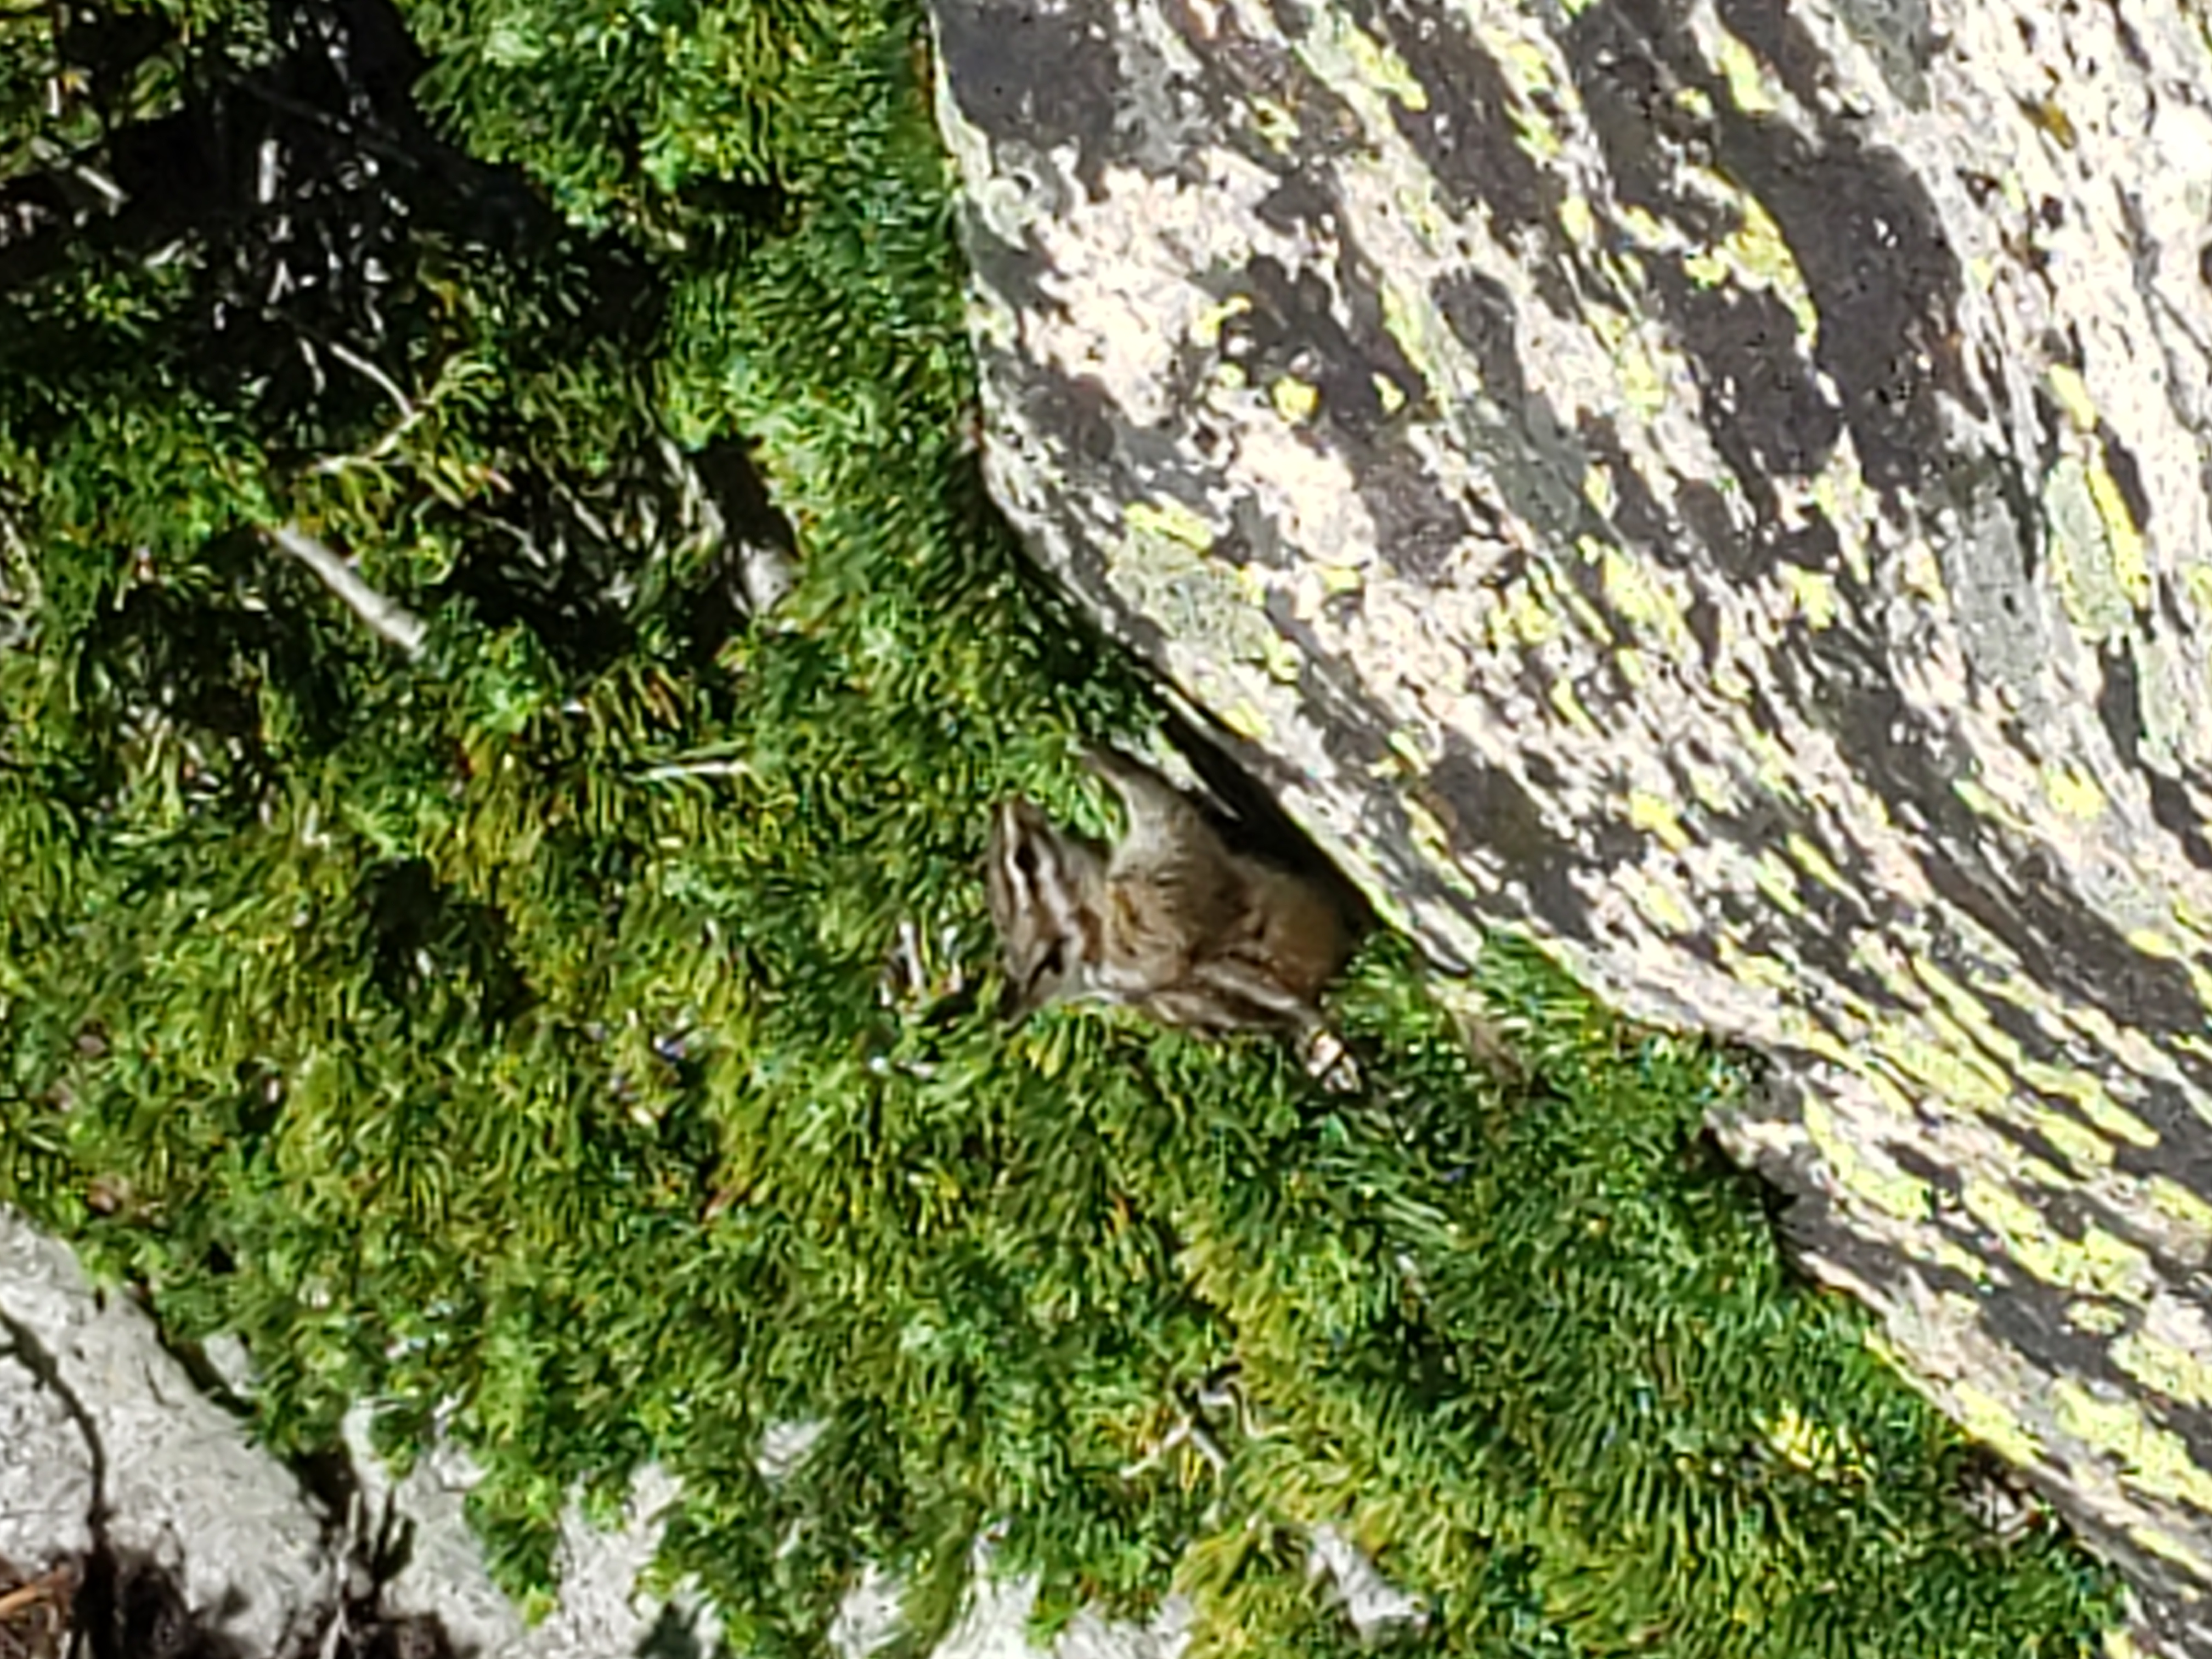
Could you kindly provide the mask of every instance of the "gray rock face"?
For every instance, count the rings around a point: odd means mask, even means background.
[[[635,1594],[635,1577],[655,1550],[671,1484],[649,1474],[640,1482],[631,1527],[616,1534],[596,1534],[573,1515],[563,1535],[563,1598],[553,1616],[530,1630],[490,1581],[459,1506],[473,1471],[453,1448],[438,1448],[395,1485],[367,1451],[364,1418],[354,1421],[363,1513],[335,1516],[281,1463],[253,1443],[243,1423],[202,1393],[138,1307],[94,1291],[66,1248],[0,1208],[0,1556],[31,1572],[83,1554],[98,1540],[122,1559],[150,1565],[175,1586],[185,1616],[244,1655],[337,1653],[346,1617],[367,1590],[379,1589],[381,1614],[434,1621],[455,1651],[484,1659],[603,1659],[635,1651],[652,1629],[661,1604]],[[387,1499],[410,1538],[410,1562],[382,1587],[365,1586],[357,1532],[374,1527]]]
[[[1809,1264],[1878,1310],[1903,1363],[1938,1403],[2031,1474],[2148,1588],[2179,1632],[2212,1582],[2212,471],[2205,467],[2212,310],[2202,258],[2212,191],[2212,124],[2203,88],[2154,66],[2202,64],[2191,14],[2167,1],[2062,13],[2022,0],[1929,15],[1918,6],[1434,4],[1432,0],[938,0],[940,124],[959,163],[991,486],[1046,565],[1243,744],[1244,757],[1376,901],[1447,963],[1471,958],[1486,927],[1524,927],[1629,1013],[1718,1030],[1773,1057],[1776,1085],[1724,1127],[1734,1147],[1793,1191]]]
[[[42,1381],[40,1370],[24,1362],[21,1332],[0,1324],[6,1339],[0,1351],[0,1557],[32,1573],[46,1570],[64,1559],[80,1556],[89,1547],[95,1483],[85,1433],[63,1395]]]
[[[202,1395],[137,1310],[95,1297],[67,1249],[0,1209],[0,1470],[9,1498],[0,1504],[0,1553],[23,1568],[44,1568],[92,1546],[95,1524],[116,1550],[152,1563],[173,1576],[188,1606],[249,1653],[286,1650],[318,1629],[332,1587],[321,1517],[290,1473],[250,1445],[240,1424]]]
[[[461,1505],[477,1472],[459,1448],[441,1443],[395,1481],[369,1449],[368,1412],[357,1407],[344,1425],[360,1501],[356,1514],[334,1516],[284,1466],[253,1444],[241,1422],[202,1394],[136,1305],[94,1292],[68,1249],[0,1207],[0,1557],[28,1575],[85,1555],[97,1542],[158,1570],[178,1590],[183,1616],[252,1659],[345,1653],[346,1618],[367,1598],[392,1626],[409,1620],[469,1659],[610,1659],[647,1651],[710,1651],[717,1627],[711,1613],[680,1595],[672,1603],[639,1589],[678,1488],[663,1471],[647,1468],[635,1480],[622,1528],[597,1532],[573,1505],[565,1519],[556,1565],[562,1592],[555,1611],[532,1628],[492,1583]],[[1024,1638],[1035,1583],[990,1581],[983,1552],[966,1615],[937,1651],[938,1659],[1024,1659],[1037,1652]],[[1169,1610],[1149,1628],[1079,1616],[1054,1646],[1058,1659],[1174,1659],[1185,1645],[1182,1604],[1170,1597]],[[854,1586],[831,1638],[837,1650],[864,1655],[896,1633],[899,1600],[895,1582],[872,1573]],[[1370,1565],[1335,1545],[1328,1563],[1361,1626],[1407,1616]],[[407,1563],[381,1584],[365,1585],[356,1533],[379,1524],[389,1509],[407,1538]],[[242,1352],[225,1368],[229,1388],[251,1392]],[[804,1455],[804,1425],[776,1437],[785,1455]],[[403,1656],[434,1650],[400,1644]]]

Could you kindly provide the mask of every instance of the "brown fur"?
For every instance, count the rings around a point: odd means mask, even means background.
[[[1090,840],[1054,825],[1030,801],[1006,802],[994,820],[986,881],[1007,972],[1006,1012],[1018,1016],[1056,1000],[1122,1002],[1166,1024],[1214,1032],[1256,1028],[1304,1029],[1317,1024],[1319,996],[1351,954],[1356,929],[1343,904],[1327,883],[1231,847],[1202,810],[1155,772],[1125,756],[1102,750],[1088,757],[1092,769],[1114,787],[1127,810],[1127,830],[1109,854]]]

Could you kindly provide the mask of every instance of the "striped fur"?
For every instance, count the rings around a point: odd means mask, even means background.
[[[1001,943],[1006,980],[1004,1012],[1017,1018],[1057,1000],[1121,1002],[1167,1025],[1211,1032],[1265,1028],[1304,1030],[1318,1024],[1318,997],[1351,952],[1352,928],[1332,894],[1309,878],[1233,850],[1195,805],[1150,769],[1113,751],[1094,751],[1089,762],[1122,799],[1128,828],[1109,854],[1091,841],[1054,825],[1030,801],[1005,802],[993,822],[986,890]]]

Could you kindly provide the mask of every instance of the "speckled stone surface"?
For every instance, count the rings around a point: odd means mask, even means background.
[[[1525,929],[1628,1013],[1723,1032],[1771,1055],[1779,1083],[1722,1125],[1733,1148],[1793,1192],[1808,1264],[1877,1309],[1900,1362],[1938,1403],[2033,1477],[2153,1591],[2172,1639],[2212,1643],[2199,1610],[2212,1578],[2212,468],[2211,61],[2196,13],[2173,0],[2081,7],[1726,0],[1711,6],[1414,0],[936,0],[939,123],[958,165],[989,484],[1047,568],[1225,730],[1316,840],[1442,963],[1470,960],[1486,928]]]

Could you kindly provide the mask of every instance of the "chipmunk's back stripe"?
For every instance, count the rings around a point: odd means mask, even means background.
[[[1126,811],[1126,831],[1112,850],[1051,822],[1034,803],[1018,799],[1004,803],[993,822],[986,884],[1010,984],[1026,1008],[1068,998],[1121,1002],[1166,1024],[1217,1032],[1250,1028],[1309,1028],[1321,1023],[1314,999],[1343,962],[1351,943],[1340,914],[1313,881],[1231,847],[1193,802],[1146,765],[1103,750],[1089,757],[1092,770],[1111,783]]]

